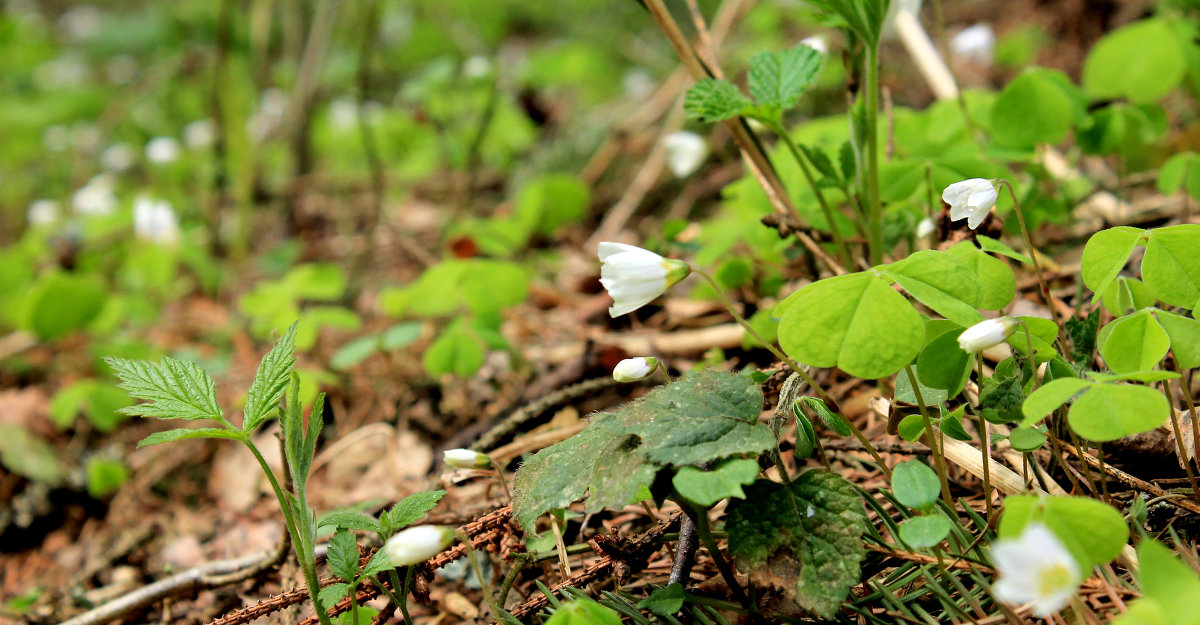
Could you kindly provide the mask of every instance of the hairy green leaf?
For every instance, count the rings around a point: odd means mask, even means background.
[[[318,596],[321,603],[327,607],[331,606],[342,600],[348,593],[351,586],[347,583],[338,582],[321,588]]]
[[[790,49],[758,53],[751,58],[748,76],[748,84],[751,96],[759,106],[768,107],[781,111],[787,111],[794,107],[802,94],[816,76],[821,66],[823,55],[812,47],[802,44]]]
[[[769,428],[757,420],[764,400],[760,389],[750,378],[730,372],[704,371],[687,375],[684,379],[658,388],[611,413],[598,413],[584,431],[535,455],[523,464],[515,476],[514,513],[523,528],[531,532],[538,515],[553,509],[563,508],[581,498],[590,487],[589,511],[606,506],[621,506],[631,500],[642,486],[649,486],[659,470],[671,466],[683,466],[764,451],[775,443]]]
[[[143,438],[138,444],[138,448],[181,440],[205,438],[243,439],[238,431],[222,428],[178,428],[154,433]]]
[[[270,351],[262,359],[247,395],[244,410],[243,431],[252,432],[277,408],[289,381],[295,359],[295,337],[299,323],[293,323]]]
[[[327,560],[330,571],[342,579],[348,581],[353,582],[356,578],[358,570],[359,551],[355,535],[345,528],[340,528],[334,533],[329,542],[329,546]]]
[[[754,104],[734,85],[728,81],[706,78],[699,81],[687,91],[684,101],[684,108],[688,118],[706,122],[719,122],[739,115]]]
[[[391,531],[395,532],[408,526],[424,517],[430,510],[434,508],[446,493],[442,490],[430,490],[416,493],[408,496],[396,504],[385,514]]]
[[[354,511],[339,511],[323,514],[316,523],[318,528],[330,526],[341,529],[372,531],[378,531],[379,526],[378,519],[362,512]]]
[[[375,575],[384,571],[395,568],[395,566],[389,558],[385,549],[380,549],[375,552],[362,571],[360,576],[364,578]]]
[[[150,402],[120,409],[123,414],[160,418],[197,420],[202,419],[223,420],[223,414],[217,404],[214,382],[209,375],[193,363],[164,356],[159,363],[130,360],[122,358],[110,357],[104,359],[114,371],[120,382],[119,386],[135,398]]]
[[[761,479],[746,489],[746,499],[732,500],[728,506],[726,528],[729,534],[729,548],[740,568],[747,570],[755,584],[781,588],[802,607],[824,618],[832,618],[851,586],[859,581],[860,564],[865,554],[859,539],[867,528],[867,518],[854,486],[839,476],[825,470],[809,470],[792,481],[790,491],[783,484]]]

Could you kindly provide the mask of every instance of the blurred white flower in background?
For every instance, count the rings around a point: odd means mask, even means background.
[[[88,122],[78,122],[71,128],[72,136],[72,144],[78,150],[90,153],[95,153],[99,148],[102,142],[102,134],[99,129],[95,124]]]
[[[175,161],[178,157],[180,153],[180,146],[178,141],[171,137],[161,136],[152,138],[146,145],[145,149],[146,157],[150,162],[158,164],[167,164]]]
[[[493,67],[491,60],[483,56],[477,55],[469,58],[462,64],[462,74],[465,78],[472,79],[484,78],[488,76],[492,73]]]
[[[335,99],[330,103],[329,112],[329,119],[332,127],[342,130],[346,130],[354,128],[357,123],[358,110],[358,106],[356,102],[349,98],[344,97]]]
[[[110,172],[119,173],[129,169],[135,163],[137,155],[135,150],[129,145],[125,143],[116,143],[109,147],[101,154],[100,159],[101,164],[104,169]]]
[[[930,218],[926,217],[917,224],[916,231],[916,238],[925,238],[933,234],[936,227],[934,221]]]
[[[84,5],[71,8],[62,13],[57,22],[57,27],[65,38],[76,41],[90,39],[100,32],[103,20],[103,12],[92,6]]]
[[[121,54],[112,57],[105,62],[104,68],[105,76],[111,83],[121,85],[129,83],[136,77],[138,70],[138,66],[136,60],[131,55],[125,54]]]
[[[179,228],[177,218],[169,202],[142,194],[135,199],[133,217],[135,234],[140,238],[161,244],[171,244],[177,241],[179,236]]]
[[[282,124],[284,115],[287,107],[288,97],[283,91],[277,88],[267,88],[260,95],[257,110],[249,116],[246,122],[247,132],[257,140],[263,140],[272,134]]]
[[[58,220],[60,213],[60,206],[57,201],[48,199],[38,199],[31,203],[27,209],[27,221],[30,226],[39,226],[48,224]]]
[[[97,174],[82,187],[75,192],[72,198],[72,207],[75,213],[87,216],[105,216],[111,214],[116,209],[117,199],[114,192],[115,181],[111,174]]]
[[[191,149],[202,149],[212,145],[215,139],[215,125],[212,120],[206,118],[193,121],[186,125],[183,130],[184,143]]]
[[[664,139],[664,144],[667,153],[666,157],[668,166],[677,177],[686,177],[698,169],[703,163],[708,154],[707,144],[704,138],[694,133],[683,131],[668,134]]]
[[[1000,601],[1013,605],[1019,605],[1032,602],[1034,616],[1046,618],[1056,613],[1066,606],[1075,594],[1082,579],[1079,565],[1056,535],[1044,524],[1031,521],[1017,538],[997,540],[991,547],[992,558],[1000,577],[993,586],[994,593]]]
[[[823,54],[828,54],[828,45],[824,36],[820,35],[815,35],[802,39],[800,43],[808,46]]]
[[[995,34],[990,24],[980,23],[971,26],[961,31],[953,37],[950,43],[950,48],[954,57],[965,59],[978,63],[987,65],[992,63],[996,40]]]

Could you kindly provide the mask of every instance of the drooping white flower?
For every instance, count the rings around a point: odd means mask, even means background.
[[[637,381],[645,378],[652,374],[658,365],[658,361],[654,358],[648,357],[635,357],[620,361],[613,370],[613,378],[618,382],[625,383]]]
[[[1078,564],[1063,544],[1047,526],[1038,522],[1030,522],[1017,538],[997,540],[991,547],[993,561],[1000,576],[992,588],[999,601],[1014,605],[1018,605],[1033,602],[1033,615],[1044,618],[1056,613],[1068,604],[1081,582],[1081,572]]]
[[[945,189],[942,195],[942,200],[951,206],[950,217],[953,222],[967,217],[969,227],[974,230],[982,223],[996,203],[998,196],[997,186],[990,180],[979,178],[974,178],[952,184]]]
[[[677,177],[683,178],[697,170],[704,161],[708,153],[707,143],[700,135],[685,131],[680,131],[668,135],[663,139],[666,150],[666,158],[668,166]]]
[[[173,162],[178,158],[180,151],[180,147],[178,141],[171,137],[161,136],[152,138],[146,145],[145,151],[146,157],[150,162],[158,164],[167,164]]]
[[[79,214],[89,216],[103,216],[111,214],[116,209],[117,199],[114,193],[115,182],[110,174],[100,174],[95,176],[73,194],[72,199],[72,206],[74,211]]]
[[[954,56],[983,64],[989,64],[993,61],[996,36],[990,24],[981,23],[970,26],[957,34],[950,40],[950,48]]]
[[[800,43],[808,46],[823,54],[828,54],[828,44],[825,37],[822,35],[815,35],[802,39]]]
[[[51,223],[57,220],[60,215],[60,206],[58,202],[50,199],[38,199],[31,203],[27,209],[27,221],[30,226],[39,226]]]
[[[916,238],[925,238],[931,235],[935,231],[936,225],[934,221],[930,218],[926,217],[919,222],[916,227]]]
[[[975,353],[999,344],[1005,341],[1018,327],[1019,322],[1009,317],[1000,317],[995,319],[991,319],[980,322],[967,329],[959,335],[958,342],[961,349],[968,353]]]
[[[139,195],[134,201],[134,232],[140,238],[162,244],[171,244],[178,240],[179,234],[179,228],[177,218],[169,202],[165,200],[157,200],[145,195]]]
[[[406,529],[391,537],[383,547],[393,565],[398,566],[409,566],[421,563],[438,554],[452,544],[455,538],[454,528],[442,526],[425,525]]]
[[[202,149],[208,147],[214,142],[216,130],[215,125],[211,119],[203,118],[191,122],[184,127],[183,132],[184,141],[187,146],[192,149]]]
[[[109,172],[120,173],[132,167],[136,159],[136,152],[132,147],[125,143],[117,143],[104,150],[100,157],[100,161],[103,168]]]
[[[474,468],[479,469],[491,466],[491,460],[487,455],[463,448],[446,450],[443,453],[443,459],[445,464],[452,467],[461,468]]]
[[[667,288],[683,279],[690,273],[691,269],[685,262],[666,258],[643,248],[614,242],[600,242],[598,249],[598,256],[601,263],[601,282],[615,302],[609,311],[611,317],[616,317],[633,311],[645,305],[663,293]]]

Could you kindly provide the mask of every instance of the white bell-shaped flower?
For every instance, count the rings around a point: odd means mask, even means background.
[[[1015,331],[1019,323],[1010,317],[1000,317],[995,319],[991,319],[980,322],[967,329],[959,335],[958,342],[961,349],[968,353],[975,353],[1002,343]]]
[[[997,186],[990,180],[979,178],[974,178],[952,184],[945,189],[942,195],[942,200],[950,205],[950,219],[955,221],[966,218],[971,229],[977,228],[987,216],[996,203],[998,196]]]
[[[1056,535],[1044,524],[1031,521],[1017,538],[997,540],[991,547],[992,558],[1000,577],[993,586],[994,593],[1000,601],[1013,605],[1032,603],[1034,615],[1043,618],[1049,617],[1064,608],[1075,594],[1082,579],[1079,565]]]
[[[453,528],[444,526],[425,525],[408,528],[391,537],[383,547],[391,563],[398,567],[419,564],[438,554],[455,541],[455,532]]]
[[[687,131],[680,131],[668,135],[663,139],[666,152],[666,158],[668,166],[677,177],[682,178],[687,176],[694,172],[702,165],[708,154],[707,144],[703,137]]]
[[[460,448],[447,450],[443,451],[443,460],[446,465],[457,468],[476,469],[488,468],[492,463],[490,457],[484,454],[467,449]]]
[[[665,258],[653,252],[635,246],[612,242],[600,242],[598,249],[598,256],[601,263],[601,282],[615,302],[609,309],[611,318],[623,315],[638,309],[662,294],[667,288],[685,278],[691,271],[690,267],[682,261]]]
[[[635,357],[620,361],[613,370],[613,377],[617,382],[626,383],[638,381],[650,376],[658,365],[658,361],[654,358],[648,357]]]

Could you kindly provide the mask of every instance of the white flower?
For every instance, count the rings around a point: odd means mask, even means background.
[[[704,161],[708,153],[707,143],[704,139],[695,133],[680,131],[668,135],[663,139],[666,150],[666,158],[668,166],[677,177],[683,178],[697,170]]]
[[[355,100],[348,98],[337,98],[330,103],[329,112],[329,117],[330,125],[335,128],[341,130],[351,130],[357,125],[359,106]]]
[[[216,129],[212,120],[205,118],[193,121],[186,125],[183,130],[184,143],[191,149],[202,149],[208,147],[214,142]]]
[[[977,228],[987,216],[995,204],[998,197],[998,191],[996,185],[990,180],[979,178],[974,178],[949,185],[942,194],[942,200],[951,206],[950,217],[953,222],[964,218],[968,218],[968,226],[972,229]]]
[[[115,182],[110,174],[99,174],[90,180],[72,196],[72,207],[76,213],[89,216],[102,216],[111,214],[116,207],[117,199],[114,193]]]
[[[959,57],[983,64],[990,64],[993,60],[996,37],[991,25],[981,23],[968,27],[954,36],[950,42],[950,48],[954,57]]]
[[[57,220],[60,214],[60,207],[58,202],[50,199],[39,199],[31,203],[27,209],[27,221],[30,226],[39,226],[51,223]]]
[[[1000,317],[995,319],[991,319],[980,322],[967,329],[959,335],[958,342],[961,349],[968,353],[975,353],[999,344],[1005,341],[1015,330],[1019,324],[1016,320],[1008,317]]]
[[[991,548],[992,558],[1000,577],[993,586],[994,593],[1000,601],[1014,605],[1032,602],[1034,615],[1045,619],[1065,607],[1077,590],[1081,580],[1081,573],[1078,564],[1067,549],[1048,527],[1038,522],[1030,522],[1016,539],[1004,539],[996,541]]]
[[[462,64],[462,75],[468,79],[479,79],[484,78],[490,75],[492,71],[492,61],[486,57],[477,55],[469,58]]]
[[[916,238],[925,238],[931,235],[935,230],[936,226],[934,221],[930,218],[926,217],[917,224],[916,231]]]
[[[165,164],[173,162],[178,158],[180,150],[179,144],[177,140],[171,137],[160,136],[151,139],[146,145],[145,151],[147,159],[152,162],[158,164]]]
[[[828,45],[824,36],[820,35],[815,35],[802,39],[800,43],[808,46],[823,54],[828,54]]]
[[[658,365],[658,361],[650,357],[635,357],[620,361],[613,370],[613,378],[618,382],[625,383],[637,381],[645,378],[652,374]]]
[[[160,244],[171,244],[178,240],[179,230],[176,216],[169,202],[165,200],[156,200],[144,195],[140,195],[135,199],[134,208],[134,231],[138,237]]]
[[[384,549],[391,562],[397,567],[415,565],[425,561],[447,548],[455,540],[455,533],[452,527],[425,525],[406,529],[398,533],[389,539],[385,545]]]
[[[443,452],[443,459],[445,464],[452,467],[461,468],[488,468],[491,464],[491,460],[487,455],[467,449],[449,449]]]
[[[656,82],[652,75],[644,69],[636,68],[627,72],[623,77],[622,82],[624,94],[631,98],[639,100],[648,96],[656,86]]]
[[[127,144],[123,143],[116,143],[105,150],[100,157],[101,164],[105,170],[115,173],[120,173],[130,168],[134,163],[136,158],[136,154],[133,148]]]
[[[611,317],[616,317],[633,311],[645,305],[663,293],[669,287],[686,277],[691,271],[690,267],[682,261],[666,259],[659,255],[639,247],[613,242],[600,242],[598,249],[598,256],[601,263],[601,282],[615,302],[609,311]]]

